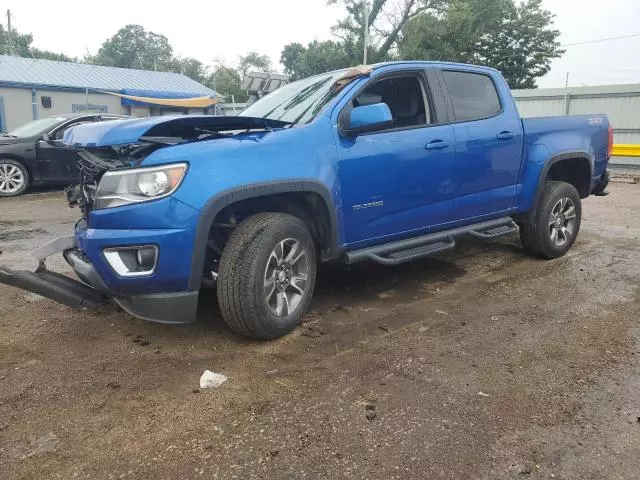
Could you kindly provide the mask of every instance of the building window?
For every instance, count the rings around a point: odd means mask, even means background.
[[[52,97],[50,96],[41,96],[41,103],[42,107],[46,109],[50,109],[52,106]]]
[[[85,112],[92,113],[108,113],[108,109],[107,105],[85,104],[72,104],[72,112],[75,113]]]

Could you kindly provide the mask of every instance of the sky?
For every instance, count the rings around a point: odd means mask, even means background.
[[[307,43],[313,40],[331,39],[331,26],[344,14],[339,7],[327,5],[326,0],[208,0],[182,0],[178,3],[160,2],[112,0],[100,3],[75,0],[60,0],[54,3],[32,0],[5,0],[2,6],[11,9],[13,26],[21,32],[34,34],[34,46],[79,57],[96,52],[104,41],[127,23],[142,24],[144,28],[167,36],[174,49],[174,54],[195,57],[207,64],[213,64],[218,58],[230,64],[237,62],[239,55],[253,50],[269,55],[278,66],[282,46],[292,42]],[[567,51],[562,58],[554,61],[550,73],[538,81],[540,87],[563,87],[569,72],[569,85],[591,85],[617,83],[640,83],[640,0],[543,0],[544,7],[556,14],[556,28],[562,32],[560,40],[563,45],[637,34],[629,38],[565,47]]]

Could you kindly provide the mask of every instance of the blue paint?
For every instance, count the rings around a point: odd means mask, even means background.
[[[142,161],[142,167],[188,161],[190,167],[180,187],[167,199],[90,212],[89,229],[78,233],[78,241],[111,289],[125,293],[186,291],[196,246],[195,229],[209,202],[221,193],[258,184],[307,180],[321,185],[328,193],[329,209],[335,212],[338,248],[347,251],[530,210],[534,204],[543,172],[555,156],[568,152],[585,156],[591,164],[595,183],[607,168],[608,121],[604,115],[520,119],[506,82],[495,69],[434,62],[401,62],[376,65],[370,74],[355,80],[340,91],[310,123],[288,128],[273,122],[264,130],[227,137],[181,144],[158,149]],[[447,101],[434,112],[437,121],[428,125],[383,130],[354,135],[341,131],[341,122],[355,95],[366,85],[381,77],[402,72],[437,72],[443,68],[480,73],[490,77],[497,88],[502,110],[490,118],[461,122],[455,120],[446,88],[429,83]],[[106,122],[74,127],[65,133],[65,143],[85,147],[129,144],[171,125],[195,126],[209,121],[211,127],[234,121],[250,122],[243,128],[264,128],[264,119],[189,116],[185,117],[162,117]],[[160,265],[153,277],[119,279],[105,262],[101,252],[104,247],[153,243],[160,247]],[[350,109],[349,125],[361,128],[389,120],[389,106],[373,105]]]
[[[350,113],[349,120],[349,128],[354,129],[361,129],[364,127],[369,127],[381,125],[392,121],[392,114],[387,104],[383,103],[379,103],[377,104],[362,106],[354,108]]]

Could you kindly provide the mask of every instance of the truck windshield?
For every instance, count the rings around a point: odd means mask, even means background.
[[[46,118],[35,120],[22,125],[5,135],[17,138],[25,138],[37,135],[51,128],[64,120],[64,118],[58,117],[50,117]]]
[[[345,70],[341,70],[311,77],[291,83],[277,90],[262,98],[242,112],[241,116],[257,117],[296,123],[308,123],[319,113],[321,109],[339,93],[340,89],[334,86],[335,82],[344,76]]]

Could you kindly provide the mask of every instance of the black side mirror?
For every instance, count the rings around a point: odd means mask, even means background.
[[[57,139],[53,137],[47,133],[46,133],[42,135],[42,141],[43,141],[51,145],[59,147],[63,147],[64,145],[63,140],[61,139]]]

